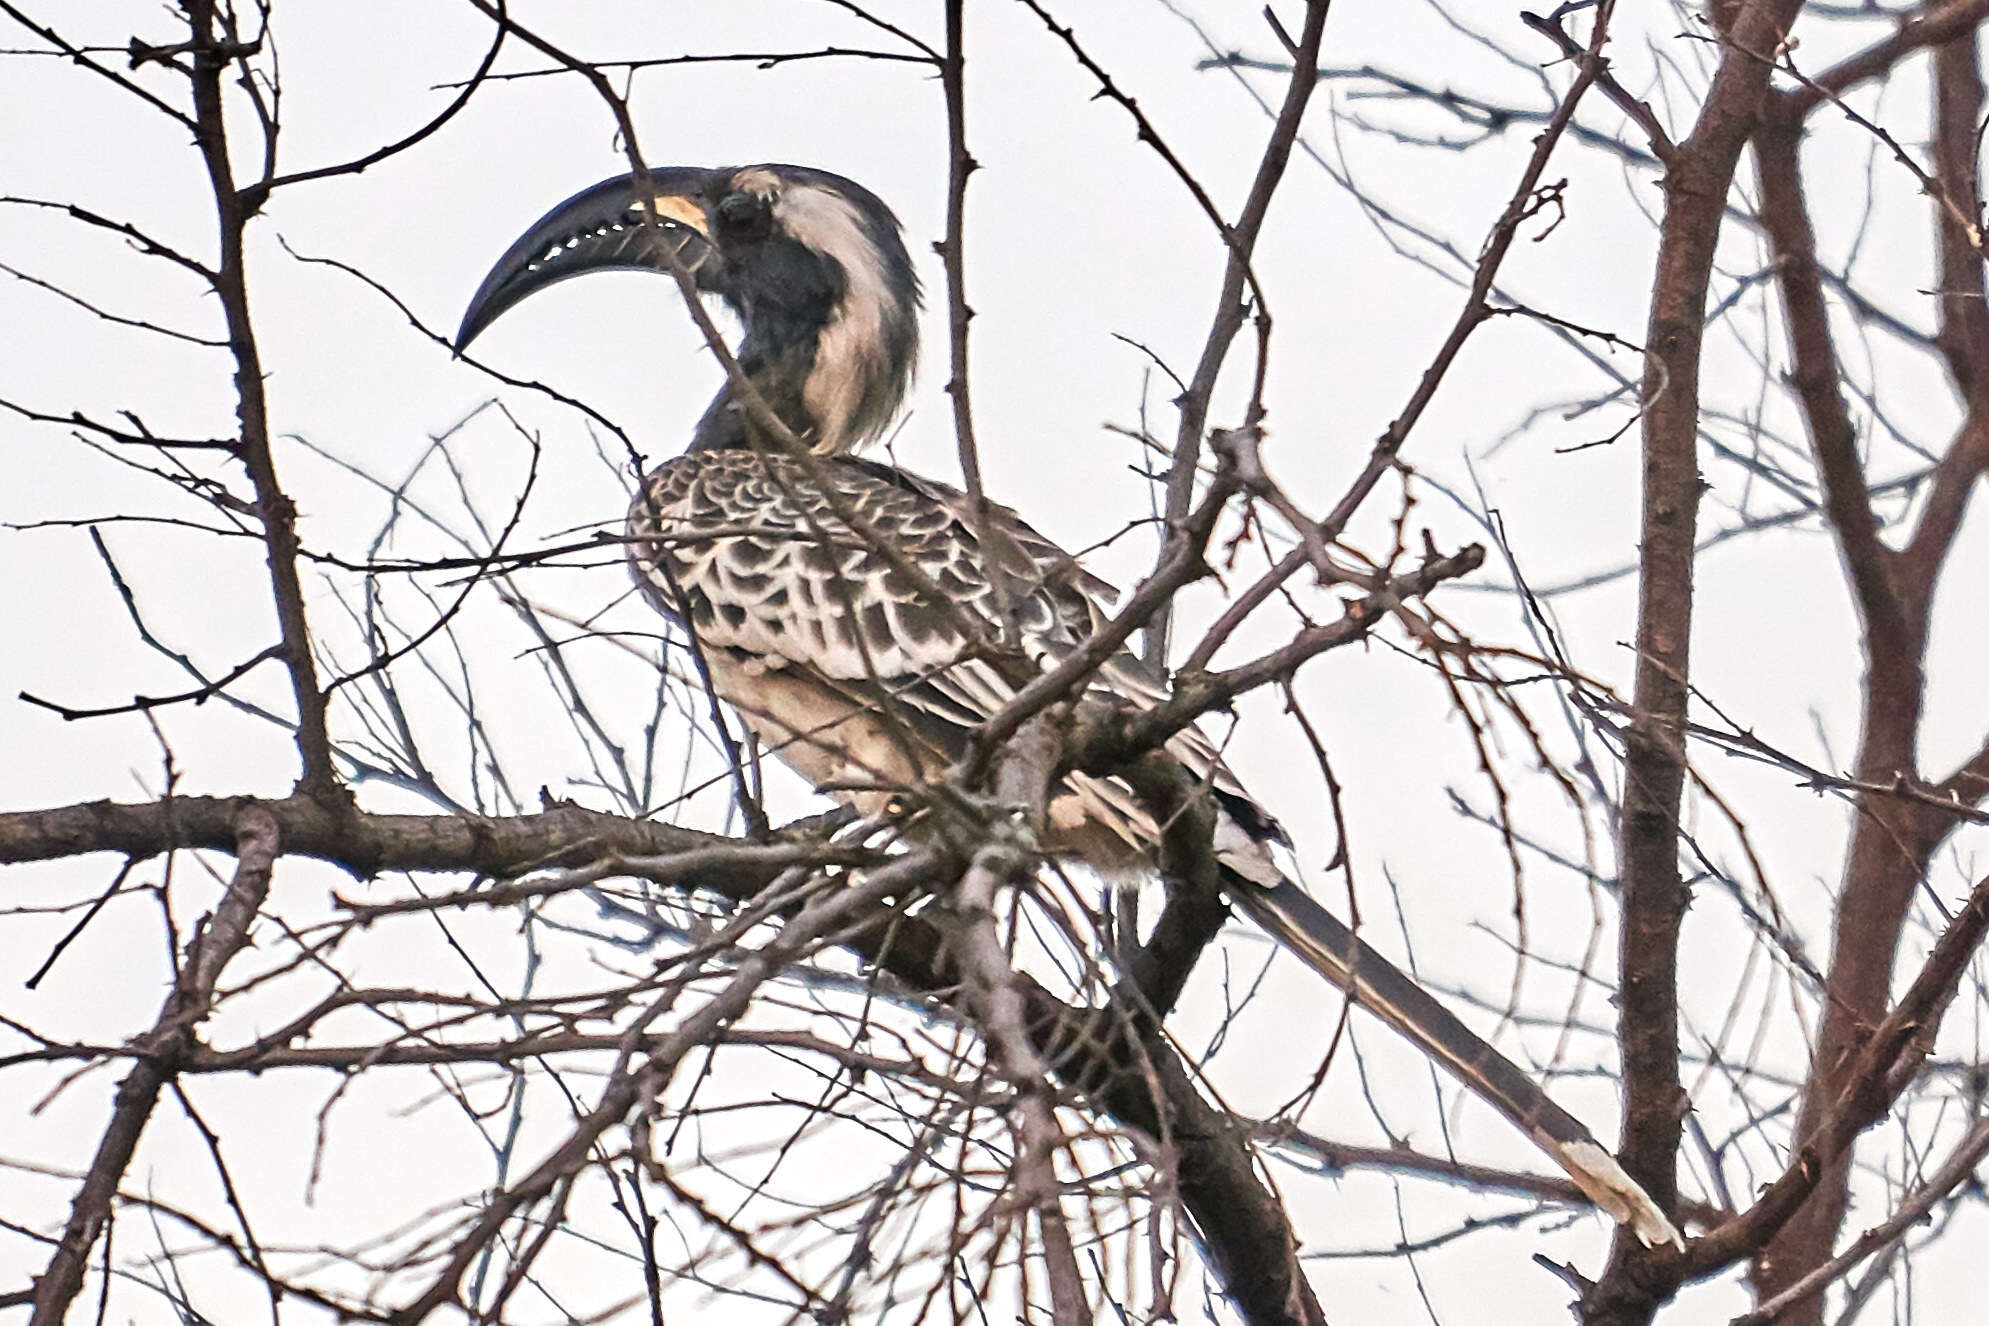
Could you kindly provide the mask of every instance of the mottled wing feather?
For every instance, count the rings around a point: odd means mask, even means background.
[[[651,474],[630,514],[636,569],[666,610],[686,621],[704,647],[786,659],[832,679],[885,678],[922,672],[954,662],[966,648],[965,636],[919,596],[911,582],[852,532],[793,463],[763,461],[749,452],[692,452]],[[921,509],[915,499],[866,482],[843,493],[853,508],[922,565],[940,571],[948,589],[970,597],[976,588],[947,572],[943,514]]]
[[[762,728],[788,736],[832,724],[849,706],[870,704],[919,725],[921,745],[942,752],[1013,698],[1019,678],[974,650],[975,640],[1002,634],[994,576],[999,575],[1024,653],[1038,669],[1061,659],[1104,620],[1098,599],[1112,589],[1007,508],[991,503],[978,521],[965,493],[847,456],[804,461],[740,450],[688,452],[649,475],[630,512],[631,557],[638,579],[660,608],[690,625],[703,651],[751,674],[720,690]],[[1090,817],[1128,847],[1151,843],[1153,828],[1134,795],[1116,781],[1073,777],[1065,816]],[[745,690],[771,670],[824,682],[821,712],[753,715]],[[1099,671],[1092,697],[1146,709],[1165,697],[1167,689],[1130,655],[1120,655]],[[1243,796],[1205,735],[1190,728],[1170,743],[1170,752],[1225,793]],[[946,601],[938,604],[843,518],[843,511],[918,568]],[[891,751],[844,752],[881,779],[905,772]],[[817,474],[831,484],[834,500],[822,493]]]
[[[729,450],[688,453],[651,474],[630,513],[636,571],[668,611],[688,621],[705,646],[780,657],[837,680],[901,680],[924,675],[958,662],[969,652],[975,628],[996,622],[994,593],[979,542],[952,510],[925,492],[839,458],[810,463]],[[1092,610],[1085,591],[1036,561],[1005,568],[1025,648],[1069,644]],[[842,519],[838,506],[919,570],[947,601],[936,605],[915,581]],[[832,480],[835,502],[818,490],[809,468]]]

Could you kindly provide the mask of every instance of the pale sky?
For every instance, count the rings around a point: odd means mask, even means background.
[[[434,138],[366,174],[286,189],[254,231],[250,282],[277,432],[280,463],[308,545],[363,557],[387,507],[379,492],[317,453],[397,483],[438,435],[496,395],[544,448],[520,547],[621,518],[625,490],[576,411],[454,360],[363,284],[285,252],[357,266],[443,334],[510,239],[556,201],[625,167],[609,115],[585,84],[564,75],[493,84]],[[1132,444],[1103,425],[1138,423],[1147,346],[1185,376],[1204,338],[1224,255],[1190,198],[1059,43],[1021,5],[976,5],[968,52],[974,405],[988,491],[1073,549],[1108,539],[1148,510]],[[1425,669],[1379,644],[1315,661],[1298,685],[1344,784],[1368,938],[1401,957],[1394,882],[1422,971],[1500,1006],[1513,982],[1513,880],[1497,834],[1457,817],[1449,796],[1491,804],[1470,740]],[[1462,304],[1458,265],[1364,210],[1316,159],[1299,155],[1277,200],[1258,261],[1274,318],[1266,460],[1301,503],[1323,512],[1404,402]],[[631,106],[652,165],[802,162],[859,179],[897,209],[928,294],[923,369],[893,454],[903,465],[956,481],[943,319],[944,121],[937,82],[916,64],[823,60],[668,67],[636,75]],[[1626,565],[1636,554],[1636,437],[1569,453],[1628,422],[1623,400],[1568,419],[1564,407],[1608,391],[1604,374],[1546,330],[1514,317],[1481,330],[1417,429],[1404,458],[1468,499],[1475,474],[1536,587]],[[1840,768],[1855,745],[1858,653],[1834,552],[1809,522],[1717,548],[1704,557],[1695,682],[1718,707],[1805,760]],[[314,2],[279,11],[286,171],[344,159],[395,138],[432,114],[483,55],[487,26],[466,4]],[[436,1186],[429,1171],[489,1163],[447,1111],[404,1112],[428,1087],[406,1079],[358,1090],[331,1120],[330,1178],[305,1206],[301,1179],[329,1083],[279,1076],[209,1088],[216,1112],[253,1128],[279,1242],[358,1222],[381,1229],[488,1178]],[[679,448],[720,378],[668,283],[627,276],[568,283],[508,315],[477,343],[479,361],[586,401],[657,461]],[[213,239],[196,159],[177,127],[61,61],[7,58],[0,81],[0,194],[68,200],[207,254]],[[0,397],[50,413],[135,411],[159,435],[224,436],[233,405],[222,353],[107,325],[37,286],[0,280]],[[85,531],[63,527],[0,537],[0,688],[88,706],[185,688],[186,676],[139,642]],[[1057,6],[1225,210],[1241,203],[1268,121],[1234,76],[1194,68],[1207,51],[1192,26],[1155,0]],[[1568,180],[1565,221],[1530,225],[1500,286],[1569,322],[1640,339],[1659,199],[1651,174],[1564,147],[1548,178]],[[1309,118],[1308,147],[1401,217],[1475,255],[1532,144],[1529,128],[1460,154],[1361,133],[1346,116],[1455,135],[1456,123],[1327,85]],[[110,909],[36,992],[19,988],[69,918],[9,917],[0,1011],[55,1034],[114,1042],[151,1024],[164,973],[156,916],[135,902]],[[271,640],[258,546],[132,525],[103,530],[153,629],[218,672]],[[662,6],[513,4],[520,19],[596,59],[889,43],[825,3],[739,0]],[[133,715],[74,725],[9,698],[0,711],[0,803],[9,809],[158,794],[159,740]],[[1526,1260],[1533,1251],[1598,1273],[1610,1230],[1591,1216],[1465,1238],[1417,1260],[1437,1320],[1483,1323],[1561,1320],[1567,1287]],[[47,212],[0,206],[0,261],[124,315],[213,336],[219,319],[185,274]],[[1847,814],[1783,774],[1700,752],[1701,767],[1743,812],[1780,897],[1820,961]],[[1328,59],[1546,110],[1533,70],[1508,65],[1425,5],[1340,2],[1328,25]],[[51,428],[0,414],[0,521],[200,512],[196,505]],[[604,805],[523,635],[494,601],[479,606],[486,716],[519,796],[536,806],[538,788]],[[1338,1017],[1339,999],[1287,963],[1208,1069],[1230,1105],[1272,1110],[1303,1084]],[[1270,1162],[1310,1251],[1449,1229],[1470,1200],[1435,1183],[1313,1176]],[[1424,1069],[1371,1023],[1355,1023],[1390,1130],[1418,1147],[1536,1171],[1542,1163],[1504,1122],[1474,1103],[1434,1105]],[[1316,886],[1335,840],[1317,770],[1274,696],[1243,704],[1230,762],[1290,829]],[[282,793],[295,773],[287,739],[269,725],[212,704],[161,713],[183,793]],[[20,1073],[0,1110],[0,1156],[79,1166],[98,1137],[114,1077],[92,1074],[37,1116],[26,1108],[57,1076]],[[1913,192],[1878,163],[1889,198],[1858,248],[1864,288],[1917,327],[1931,325],[1925,234]],[[1930,770],[1980,744],[1984,617],[1952,602],[1932,658]],[[1751,941],[1729,900],[1708,885],[1687,924],[1686,995],[1696,1033],[1717,1033]],[[1627,686],[1635,587],[1623,578],[1552,601],[1569,655],[1591,676]],[[1399,1259],[1314,1262],[1314,1284],[1334,1321],[1427,1320]],[[1579,962],[1596,905],[1580,879],[1530,857],[1525,887],[1528,938],[1541,957]],[[527,469],[527,445],[488,410],[454,451],[470,494],[501,521]],[[1874,336],[1887,415],[1937,445],[1954,418],[1939,376]],[[1931,1322],[1961,1298],[1985,1221],[1975,1208],[1917,1272],[1914,1306]],[[1554,850],[1581,853],[1576,823],[1507,731],[1501,756],[1527,823]],[[211,1193],[198,1137],[157,1122],[127,1182]],[[48,5],[72,36],[113,46],[171,31],[156,5]],[[1348,1055],[1304,1123],[1337,1140],[1386,1143]],[[532,573],[529,592],[584,616],[625,594],[623,572],[607,565]],[[1787,986],[1758,973],[1733,1053],[1770,1017],[1769,1065],[1801,1069]],[[87,897],[115,868],[94,860],[10,871],[7,905]],[[1709,400],[1738,414],[1757,408],[1758,374],[1742,341],[1723,331],[1708,341]],[[1707,528],[1783,506],[1731,464],[1708,462]],[[1437,604],[1487,640],[1528,644],[1511,598],[1452,589]],[[1255,5],[1187,5],[1220,49],[1276,50]],[[1447,549],[1485,535],[1434,487],[1419,483],[1408,528]],[[1554,1094],[1607,1141],[1617,1129],[1614,1083],[1586,1074],[1557,1082]],[[1176,1020],[1183,1043],[1197,1046],[1222,1013],[1222,970],[1211,955]],[[1832,188],[1863,188],[1867,144],[1831,120],[1818,167]],[[277,895],[307,918],[350,879],[286,861]],[[1709,57],[1670,9],[1649,7],[1650,49],[1689,70]],[[1906,73],[1878,106],[1904,142],[1923,138],[1924,82]],[[1088,560],[1123,585],[1151,561],[1152,535],[1137,531]],[[329,585],[311,582],[312,611],[348,666],[360,644]],[[1687,1291],[1678,1320],[1723,1320],[1747,1304],[1733,1281]],[[1559,1016],[1574,992],[1565,971],[1526,966],[1524,1007]],[[593,660],[637,729],[654,697],[623,662]],[[59,1225],[65,1187],[0,1198],[5,1219]],[[1483,31],[1543,62],[1512,10],[1464,5]],[[1502,1028],[1499,1045],[1524,1063],[1556,1056],[1553,1028]],[[39,1268],[38,1249],[0,1233],[0,1290]],[[462,511],[453,480],[432,463],[410,492],[439,510]],[[1211,421],[1231,424],[1248,377],[1245,333]],[[1721,268],[1728,279],[1762,266],[1755,240],[1730,226]],[[1388,488],[1351,537],[1378,550],[1399,506]],[[1738,868],[1732,837],[1704,805],[1695,813],[1721,866]],[[1171,390],[1157,376],[1144,390],[1154,432],[1172,437]],[[1237,922],[1226,948],[1240,982],[1265,951]],[[937,44],[935,6],[875,6]],[[1645,87],[1653,58],[1626,27],[1616,58]],[[1961,888],[1981,833],[1958,837],[1943,897]],[[282,712],[285,690],[269,668],[239,691]],[[1858,218],[1831,213],[1819,229],[1841,257]],[[1716,1134],[1734,1115],[1716,1082],[1699,1102]],[[1989,542],[1978,518],[1953,556],[1980,566]],[[1188,596],[1189,626],[1220,609],[1219,586]],[[1979,1057],[1974,1027],[1950,1028],[1943,1053]],[[433,739],[446,769],[462,737],[438,714]],[[165,1320],[165,1304],[131,1290],[130,1320]],[[433,809],[374,784],[369,808]],[[1592,1038],[1567,1052],[1570,1069],[1609,1061]],[[1582,123],[1613,133],[1621,117],[1596,98]],[[1611,1021],[1605,992],[1581,993],[1584,1020]],[[1634,380],[1636,355],[1593,345],[1600,359]],[[1769,401],[1768,425],[1799,437],[1786,404]],[[716,826],[721,801],[704,797],[685,820]],[[495,917],[482,936],[498,954],[516,935]],[[423,960],[382,944],[374,971]],[[414,533],[399,555],[456,551]],[[812,805],[790,784],[776,801],[795,814]],[[543,66],[515,48],[500,69]],[[1895,447],[1874,477],[1908,468]],[[554,956],[585,970],[584,944]],[[1507,579],[1495,553],[1479,581]]]

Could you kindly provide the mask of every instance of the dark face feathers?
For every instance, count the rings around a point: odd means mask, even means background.
[[[740,317],[746,335],[737,350],[742,366],[782,416],[824,450],[842,450],[881,432],[897,409],[915,360],[918,283],[895,216],[873,193],[843,177],[805,167],[765,165],[740,168],[664,168],[649,172],[650,198],[641,199],[632,175],[617,176],[578,193],[540,218],[500,258],[471,301],[454,342],[462,350],[498,317],[534,292],[587,272],[618,269],[670,272],[665,246],[691,271],[699,289],[722,297]],[[723,394],[700,429],[697,445],[737,445],[739,425]]]

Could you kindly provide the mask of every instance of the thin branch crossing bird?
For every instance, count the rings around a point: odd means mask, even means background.
[[[1012,511],[856,453],[894,421],[916,363],[919,284],[895,214],[860,184],[821,170],[773,164],[736,168],[667,168],[606,180],[552,209],[505,252],[473,298],[456,337],[459,350],[526,296],[570,277],[611,268],[660,271],[731,306],[744,330],[728,380],[698,424],[688,449],[645,477],[628,517],[630,564],[648,600],[690,631],[713,688],[765,746],[817,787],[866,809],[932,783],[1035,674],[1070,656],[1101,626],[1108,587]],[[1228,899],[1297,957],[1403,1035],[1524,1130],[1598,1203],[1647,1242],[1681,1242],[1674,1226],[1590,1133],[1521,1070],[1283,875],[1270,851],[1283,832],[1232,776],[1205,734],[1188,725],[1164,747],[1213,797],[1215,852]],[[1114,878],[1151,869],[1159,831],[1138,797],[1120,780],[1071,773],[1057,786],[1047,813],[1056,850]],[[1087,681],[1087,697],[1139,713],[1167,699],[1167,683],[1123,650],[1104,660]]]

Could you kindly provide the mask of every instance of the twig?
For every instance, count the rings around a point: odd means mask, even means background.
[[[284,657],[284,646],[274,644],[221,677],[194,689],[173,695],[153,697],[138,696],[126,704],[96,708],[72,708],[36,696],[24,691],[18,697],[24,702],[54,712],[67,721],[146,711],[183,703],[201,704],[210,699],[266,661]]]
[[[1976,1169],[1989,1154],[1989,1118],[1979,1118],[1945,1163],[1900,1204],[1889,1219],[1863,1233],[1839,1254],[1811,1271],[1782,1292],[1760,1302],[1752,1311],[1733,1318],[1729,1326],[1768,1326],[1787,1308],[1810,1298],[1873,1253],[1892,1244],[1925,1219],[1932,1208],[1956,1188],[1972,1180]]]

